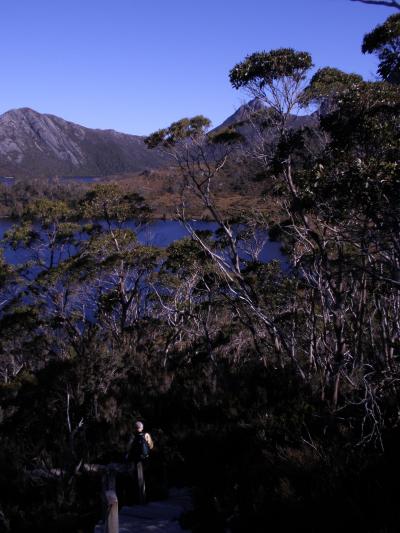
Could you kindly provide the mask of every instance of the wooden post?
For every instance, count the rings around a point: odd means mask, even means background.
[[[116,494],[114,490],[109,490],[105,492],[105,496],[107,507],[107,512],[105,524],[105,533],[119,533],[119,527],[118,504],[118,499]]]
[[[102,483],[103,487],[103,499],[105,507],[104,520],[104,533],[119,533],[118,501],[116,490],[116,479],[115,472],[108,468],[104,471]]]
[[[137,476],[138,488],[139,496],[139,500],[140,504],[145,504],[146,502],[146,492],[144,474],[143,467],[143,463],[144,462],[140,461],[136,464]]]

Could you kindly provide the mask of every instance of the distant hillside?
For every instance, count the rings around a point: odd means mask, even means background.
[[[90,129],[64,120],[56,116],[40,113],[28,108],[22,108],[9,111],[0,116],[0,176],[31,177],[75,176],[109,176],[151,170],[169,166],[171,162],[168,156],[157,150],[149,150],[144,143],[144,137],[120,133],[113,130]],[[256,99],[242,106],[213,131],[217,131],[226,127],[239,124],[238,129],[251,144],[254,136],[254,128],[249,122],[249,115],[261,110],[262,106]],[[315,124],[315,119],[311,116],[292,117],[293,128]],[[272,130],[270,137],[274,135]]]
[[[119,133],[113,130],[89,129],[52,115],[41,114],[27,107],[9,111],[0,116],[0,175],[22,177],[30,176],[43,177],[59,175],[64,176],[98,176],[151,169],[163,166],[166,160],[164,155],[154,150],[148,150],[143,141],[143,137]]]

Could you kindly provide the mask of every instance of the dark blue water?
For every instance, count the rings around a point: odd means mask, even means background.
[[[86,183],[84,184],[91,183],[95,183],[101,180],[101,178],[97,178],[92,176],[63,176],[59,178],[48,178],[49,183],[54,181],[54,180],[58,181],[62,183]],[[12,186],[16,183],[16,179],[12,177],[0,176],[0,184],[8,186]]]
[[[100,179],[92,176],[64,176],[60,178],[61,182],[67,182],[72,183],[70,182],[87,183],[94,183]]]
[[[141,228],[137,232],[137,236],[140,243],[146,245],[152,245],[158,247],[166,247],[175,241],[188,236],[189,234],[185,227],[179,221],[166,220],[156,220]],[[260,234],[256,240],[242,246],[239,254],[245,259],[249,257],[249,253],[254,252],[255,247],[259,249],[259,260],[265,262],[275,259],[278,259],[282,264],[286,264],[287,258],[282,254],[279,243],[267,241],[267,234]],[[25,262],[33,257],[33,251],[25,250],[13,250],[3,245],[4,257],[9,264],[19,264]],[[214,222],[196,221],[192,221],[191,225],[196,230],[208,230],[213,232],[218,229],[218,225]],[[8,219],[0,219],[0,240],[3,238],[4,234],[15,222]],[[135,222],[132,221],[126,224],[130,229],[137,230]],[[74,253],[70,250],[63,253]]]
[[[2,184],[7,186],[11,186],[15,183],[15,179],[10,177],[6,177],[0,176],[0,184]]]

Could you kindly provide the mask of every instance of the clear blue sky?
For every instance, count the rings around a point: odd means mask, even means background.
[[[245,95],[230,88],[228,73],[231,67],[250,53],[284,46],[311,52],[316,67],[331,66],[360,73],[369,79],[375,75],[376,59],[360,54],[360,44],[364,34],[393,13],[391,9],[354,3],[347,0],[190,0],[0,0],[0,113],[12,108],[27,107],[54,114],[89,127],[114,129],[130,133],[146,134],[184,116],[202,113],[218,125],[243,102]]]

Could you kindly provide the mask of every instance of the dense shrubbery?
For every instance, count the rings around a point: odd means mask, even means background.
[[[0,217],[7,217],[18,218],[24,213],[30,203],[39,199],[44,198],[56,200],[64,200],[76,206],[79,200],[83,195],[87,187],[84,185],[65,182],[59,180],[49,181],[45,179],[31,179],[23,180],[21,179],[9,184],[0,183]]]

